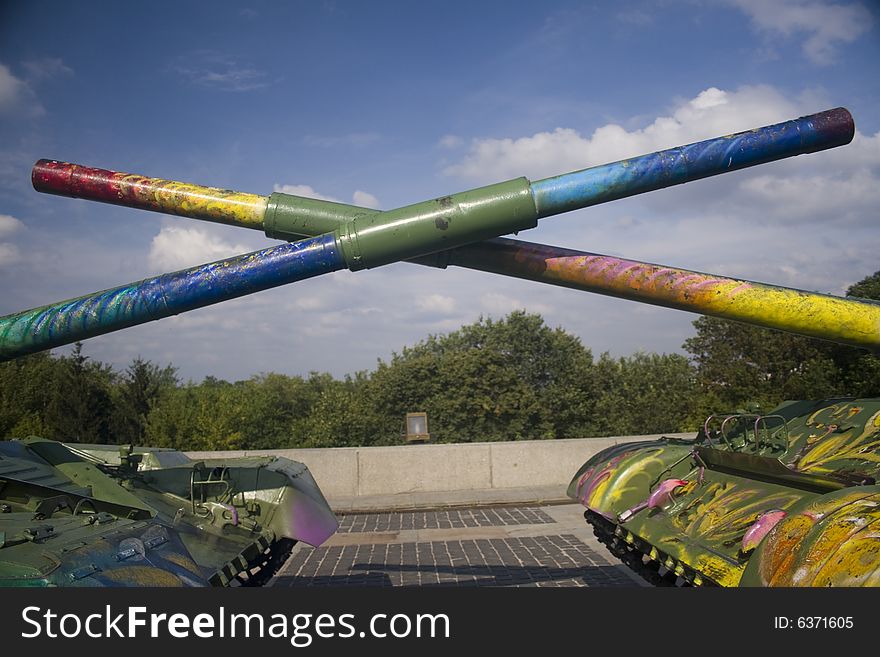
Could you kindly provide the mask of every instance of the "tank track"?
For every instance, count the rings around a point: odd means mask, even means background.
[[[276,540],[259,555],[248,563],[247,568],[236,574],[226,585],[231,586],[256,587],[265,586],[287,561],[297,541],[289,538],[282,538]]]
[[[635,539],[631,534],[627,537],[627,532],[596,512],[587,509],[583,515],[588,524],[592,526],[595,536],[610,552],[641,577],[654,586],[684,587],[693,586],[717,586],[717,583],[674,560],[643,541]]]

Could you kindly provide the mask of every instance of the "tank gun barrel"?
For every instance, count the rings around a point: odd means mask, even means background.
[[[6,360],[162,318],[279,285],[342,269],[343,264],[331,235],[277,246],[237,257],[151,278],[0,318],[0,361]]]
[[[515,277],[702,314],[711,315],[793,333],[873,349],[880,347],[880,307],[875,302],[844,298],[557,247],[499,238],[465,245],[410,260],[419,264],[442,267],[452,265]],[[33,178],[38,189],[214,220],[219,216],[233,217],[225,222],[263,230],[270,236],[291,240],[332,230],[358,216],[382,215],[378,210],[275,193],[269,198],[43,160],[36,165]],[[665,151],[532,183],[537,206],[560,205],[561,190],[570,188],[573,180],[581,180],[596,203],[655,188],[659,181],[682,180],[684,169],[670,169],[678,177],[657,175],[665,163],[680,161],[687,163],[687,180],[717,172],[717,163],[733,162],[733,154],[738,156],[737,164],[764,162],[770,156],[761,150],[770,144],[776,155],[830,147],[850,140],[854,128],[848,111],[839,108],[781,124]],[[258,206],[264,214],[262,219],[255,219]],[[243,220],[242,207],[249,211]]]
[[[361,215],[318,236],[144,280],[0,318],[0,360],[5,360],[154,320],[278,286],[346,268],[354,270],[378,266],[536,226],[537,213],[528,180],[520,178],[385,212]]]
[[[781,123],[685,145],[532,182],[531,188],[538,219],[785,158],[844,145],[852,140],[855,128],[853,118],[845,108],[836,108]],[[363,210],[352,211],[350,206],[306,199],[277,192],[268,197],[50,160],[39,160],[32,170],[32,184],[37,191],[155,211],[251,228],[262,227],[270,238],[297,239],[334,230],[339,224],[350,220]]]
[[[610,256],[504,238],[497,238],[411,260],[420,264],[444,267],[450,265],[500,274],[670,308],[708,315],[848,345],[876,350],[880,349],[880,302],[854,298],[847,298],[703,273]]]
[[[37,162],[32,175],[35,189],[253,228],[262,227],[269,236],[290,239],[308,239],[153,278],[0,318],[0,359],[7,359],[64,344],[344,268],[355,270],[421,257],[461,246],[463,251],[433,260],[433,264],[454,264],[609,294],[616,293],[582,276],[591,267],[564,266],[569,275],[547,274],[547,261],[572,263],[581,258],[608,258],[569,250],[546,259],[543,271],[539,262],[543,247],[509,240],[480,245],[483,240],[534,227],[540,218],[802,153],[818,151],[850,142],[855,130],[849,111],[839,108],[803,118],[530,183],[521,178],[385,212],[279,194],[266,197],[44,160]],[[680,299],[670,301],[648,292],[647,302],[693,309]],[[532,253],[531,265],[517,269],[515,252]]]

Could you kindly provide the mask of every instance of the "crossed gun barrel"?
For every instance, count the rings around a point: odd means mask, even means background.
[[[406,260],[442,267],[451,264],[738,320],[858,346],[880,347],[880,304],[835,297],[519,241],[494,237],[534,227],[541,218],[800,154],[819,151],[851,142],[855,126],[847,109],[839,108],[782,123],[532,182],[521,178],[385,212],[277,193],[268,197],[40,159],[31,174],[35,190],[264,230],[268,237],[297,241],[0,318],[0,359],[7,359],[64,344],[344,268],[355,270]]]

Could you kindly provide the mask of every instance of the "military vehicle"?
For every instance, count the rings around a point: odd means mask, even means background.
[[[711,416],[694,441],[667,439],[618,445],[596,454],[579,469],[567,492],[586,507],[585,517],[611,552],[652,583],[669,585],[776,586],[880,586],[880,486],[876,485],[880,461],[880,398],[786,402],[766,413],[743,412]]]
[[[194,461],[174,450],[62,443],[31,437],[20,440],[0,441],[0,586],[219,586],[264,584],[284,562],[298,539],[317,547],[334,533],[339,524],[305,465],[280,457],[256,457]]]
[[[794,120],[537,181],[522,178],[385,212],[277,193],[268,197],[42,159],[31,173],[36,190],[257,229],[289,243],[0,318],[0,359],[12,358],[344,268],[359,270],[402,260],[438,267],[461,266],[726,318],[863,347],[880,347],[880,305],[867,301],[841,298],[499,237],[535,226],[540,218],[796,155],[848,144],[855,132],[851,115],[839,108]],[[802,494],[808,483],[814,493],[842,479],[868,491],[871,473],[855,463],[829,473],[840,462],[827,460],[808,472],[795,472],[815,427],[831,427],[818,406],[803,423],[803,433],[797,433],[805,401],[766,416],[722,418],[718,428],[708,423],[704,440],[693,443],[671,441],[615,448],[590,459],[575,479],[569,492],[587,505],[587,518],[601,526],[600,535],[635,566],[638,560],[664,582],[674,577],[697,584],[732,584],[740,581],[720,566],[739,539],[731,534],[719,538],[724,558],[714,542],[686,542],[680,525],[661,525],[660,518],[687,496],[706,492],[705,505],[732,489],[727,506],[740,512],[750,529],[743,553],[754,553],[752,543],[769,544],[800,506],[814,500]],[[874,435],[877,415],[867,415],[871,406],[854,402],[827,412],[844,435]],[[188,499],[164,479],[161,485],[139,466],[140,485],[126,480],[132,494],[161,506],[146,490]],[[763,482],[752,487],[756,506],[747,510],[733,477]],[[233,515],[225,498],[212,500],[222,522]],[[692,522],[712,525],[712,517],[693,507]],[[782,513],[789,514],[766,536],[760,532]],[[201,482],[208,466],[186,465]],[[124,456],[116,472],[131,471],[130,456]],[[172,504],[156,515],[168,526]],[[774,506],[758,509],[766,495]],[[657,525],[633,532],[649,519]],[[84,450],[70,446],[79,459]],[[837,423],[838,411],[849,418]],[[774,584],[773,577],[754,581]]]

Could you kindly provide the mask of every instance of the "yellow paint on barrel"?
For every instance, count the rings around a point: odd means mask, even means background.
[[[690,271],[597,255],[548,257],[543,278],[616,296],[744,322],[775,329],[871,348],[880,348],[880,304],[720,277]]]
[[[261,229],[268,201],[268,197],[218,188],[208,187],[182,182],[126,174],[117,179],[121,196],[134,200],[137,206],[147,209],[243,227]]]

